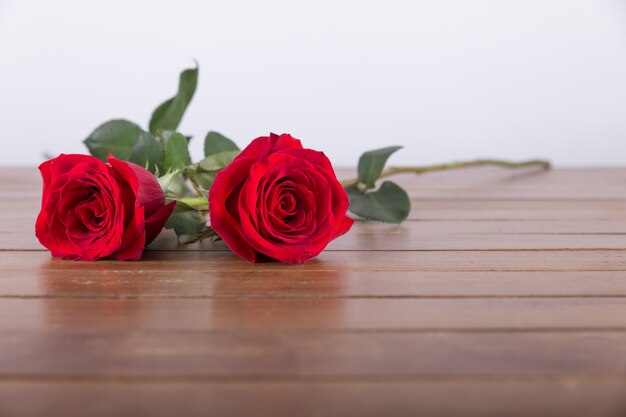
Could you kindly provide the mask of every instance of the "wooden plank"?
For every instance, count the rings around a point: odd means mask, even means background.
[[[0,414],[19,417],[50,416],[51,410],[66,417],[103,416],[137,416],[144,415],[168,417],[178,415],[203,417],[213,415],[225,417],[249,415],[260,417],[293,416],[322,416],[335,417],[352,415],[363,416],[452,416],[473,417],[496,416],[521,417],[535,416],[602,417],[622,417],[626,408],[626,382],[619,380],[589,380],[572,378],[551,381],[501,380],[369,381],[357,381],[350,384],[328,381],[313,382],[291,381],[262,382],[254,381],[225,383],[221,382],[142,382],[112,381],[98,382],[65,380],[33,382],[0,382]]]
[[[162,299],[20,299],[10,298],[0,299],[0,328],[3,332],[22,330],[43,332],[54,331],[203,331],[220,332],[243,331],[330,331],[334,332],[377,331],[490,330],[586,330],[591,328],[609,330],[626,330],[626,301],[623,297],[581,298],[535,298],[401,299],[378,298],[368,299],[317,298],[201,299],[178,298]]]
[[[235,297],[252,298],[357,298],[380,297],[410,298],[471,297],[560,297],[606,296],[626,297],[626,271],[559,272],[466,272],[362,271],[344,270],[328,271],[321,275],[319,271],[298,268],[267,271],[241,271],[230,274],[217,270],[190,270],[183,272],[139,269],[85,270],[77,267],[69,269],[42,269],[15,270],[0,275],[0,297],[113,298],[163,298],[180,297],[203,298],[231,298]]]
[[[537,221],[542,223],[547,227],[554,222],[568,221],[572,222],[601,220],[622,223],[626,220],[626,201],[618,200],[613,201],[585,200],[503,200],[487,199],[481,200],[417,199],[412,201],[411,220],[428,221],[438,220],[445,221],[503,221],[514,222]]]
[[[417,273],[423,271],[620,271],[626,271],[626,250],[572,251],[539,251],[529,250],[525,251],[333,251],[323,252],[319,257],[304,264],[293,266],[272,262],[253,264],[247,262],[226,251],[147,251],[141,261],[133,262],[104,261],[90,262],[66,261],[52,258],[48,252],[40,251],[0,251],[0,267],[4,275],[9,275],[15,271],[32,271],[37,274],[44,270],[64,270],[105,271],[110,274],[114,271],[175,271],[181,273],[192,271],[214,271],[226,274],[236,272],[291,271],[316,271],[320,272],[341,271],[411,271]]]
[[[160,332],[142,332],[138,330],[103,332],[93,330],[89,332],[32,332],[24,330],[3,332],[3,353],[0,357],[0,378],[45,378],[69,375],[87,378],[134,379],[167,378],[189,379],[262,378],[321,378],[339,380],[348,378],[415,377],[427,378],[474,377],[543,377],[610,376],[626,379],[626,332],[605,332],[447,333],[368,333],[364,334],[257,332],[236,333]]]

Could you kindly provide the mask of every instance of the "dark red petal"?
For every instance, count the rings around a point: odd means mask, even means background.
[[[333,240],[338,237],[343,235],[348,232],[354,223],[354,219],[351,218],[347,216],[344,216],[343,218],[338,221],[332,240]]]
[[[145,244],[145,224],[144,211],[143,207],[135,207],[133,218],[127,227],[122,238],[123,246],[113,254],[112,257],[120,261],[129,260],[138,260],[141,258]]]
[[[291,135],[287,134],[278,135],[271,133],[270,136],[263,136],[255,139],[240,153],[236,159],[242,158],[254,158],[258,160],[263,158],[273,153],[287,149],[303,149],[300,140],[293,138]]]
[[[50,234],[49,227],[49,222],[47,212],[43,209],[39,214],[36,221],[35,228],[35,234],[40,243],[45,247],[49,249],[53,248],[54,242]]]
[[[44,182],[59,176],[76,168],[80,164],[85,164],[96,170],[100,169],[104,166],[104,162],[95,157],[89,155],[75,154],[61,154],[57,157],[45,162],[40,165],[40,169],[43,173],[44,169],[48,178],[44,177]]]
[[[172,202],[164,206],[158,211],[148,218],[146,219],[145,224],[146,233],[145,240],[145,244],[147,245],[153,241],[160,233],[171,214],[175,207],[176,203],[177,202],[173,201]]]
[[[327,156],[322,152],[306,148],[300,149],[295,149],[284,149],[280,151],[280,153],[292,156],[293,158],[300,159],[304,160],[313,165],[315,165],[333,173],[334,176],[334,171],[331,163]]]
[[[135,193],[137,198],[136,205],[145,207],[145,218],[151,217],[155,213],[162,209],[166,202],[164,194],[156,178],[152,173],[136,164],[130,162],[122,161],[110,155],[107,160],[119,175],[127,181]]]
[[[248,244],[258,252],[281,262],[293,264],[304,262],[319,253],[311,253],[308,248],[300,245],[294,245],[277,243],[270,241],[262,236],[251,221],[250,216],[240,216],[241,228],[245,234]],[[245,207],[245,203],[240,204],[240,210],[255,210],[255,207]]]
[[[224,241],[229,248],[237,255],[251,262],[255,262],[257,259],[256,253],[247,241],[247,237],[243,233],[241,226],[238,220],[239,215],[238,212],[227,207],[227,201],[232,197],[236,198],[242,185],[248,178],[251,165],[255,162],[255,158],[236,158],[233,162],[217,174],[209,192],[209,208],[210,224],[213,229]]]
[[[141,240],[144,246],[150,243],[159,234],[174,208],[175,202],[166,205],[165,196],[155,176],[145,169],[133,163],[122,161],[110,155],[107,160],[121,181],[125,181],[134,193],[134,206],[133,223],[137,225],[137,211],[141,210],[143,223],[140,238],[133,237],[131,243],[127,240],[132,238],[127,231],[124,236],[123,243],[132,245],[131,249],[124,249],[121,253],[116,255],[116,259],[139,259],[143,250],[143,245],[139,251],[137,241]]]

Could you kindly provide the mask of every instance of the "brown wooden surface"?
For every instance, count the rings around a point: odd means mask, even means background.
[[[251,265],[231,255],[223,244],[180,245],[167,231],[152,244],[141,262],[78,262],[53,260],[34,238],[33,226],[40,202],[40,180],[35,169],[0,168],[0,416],[174,416],[384,416],[626,416],[626,169],[559,169],[546,173],[484,169],[396,177],[408,189],[414,205],[409,220],[400,226],[358,222],[348,235],[332,243],[319,258],[299,267],[271,263]]]

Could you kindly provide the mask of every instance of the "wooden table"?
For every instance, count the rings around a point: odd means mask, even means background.
[[[409,189],[413,204],[410,220],[399,226],[359,222],[348,235],[334,242],[319,258],[301,266],[270,264],[252,265],[233,256],[222,244],[180,245],[166,232],[146,252],[143,262],[78,262],[54,260],[35,240],[33,226],[40,202],[40,180],[35,169],[1,169],[0,177],[0,416],[283,416],[626,416],[626,169],[558,169],[548,173],[486,169],[397,177]]]

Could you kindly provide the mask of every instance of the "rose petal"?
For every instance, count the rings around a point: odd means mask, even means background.
[[[234,159],[245,158],[254,158],[255,160],[259,160],[273,153],[287,149],[302,149],[302,145],[300,140],[294,138],[288,134],[277,135],[271,132],[269,136],[263,136],[255,139]]]
[[[112,256],[116,259],[121,261],[128,260],[138,260],[141,258],[145,244],[145,226],[144,209],[140,206],[136,206],[131,221],[126,228],[122,240],[124,243]]]
[[[172,200],[172,202],[164,206],[145,220],[145,245],[147,245],[153,241],[159,234],[175,208],[176,202]]]
[[[134,163],[122,161],[110,155],[107,160],[115,170],[125,181],[129,183],[136,195],[136,205],[143,206],[145,210],[145,218],[150,217],[157,212],[162,209],[165,204],[165,196],[155,176],[147,170]]]
[[[231,208],[227,208],[228,200],[231,195],[236,195],[249,175],[250,167],[254,162],[254,158],[236,158],[233,162],[217,174],[209,193],[209,210],[210,224],[213,229],[224,241],[229,248],[237,255],[251,262],[255,262],[257,257],[255,252],[243,235],[239,219],[233,216],[238,216],[238,211]]]

